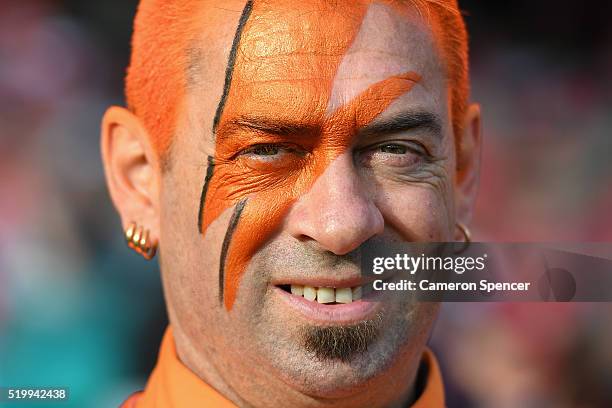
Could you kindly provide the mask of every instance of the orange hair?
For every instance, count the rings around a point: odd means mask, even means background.
[[[468,52],[468,36],[464,21],[456,0],[412,0],[429,6],[426,10],[430,11],[429,15],[435,40],[438,44],[445,65],[448,83],[451,95],[451,110],[453,130],[456,139],[462,134],[464,126],[464,120],[467,109],[470,90]]]
[[[188,44],[194,41],[202,27],[198,23],[202,1],[188,0],[141,0],[135,17],[130,64],[127,71],[125,92],[128,106],[143,122],[149,133],[155,150],[163,157],[170,146],[180,105],[187,87],[187,75],[189,60]],[[451,112],[453,120],[453,130],[456,136],[463,131],[463,120],[467,106],[469,90],[467,31],[456,0],[407,0],[430,22],[445,63],[451,92]]]
[[[187,87],[186,74],[188,67],[188,46],[195,38],[200,28],[197,23],[201,1],[189,0],[141,0],[135,17],[130,64],[127,71],[125,91],[128,108],[140,118],[148,131],[155,149],[162,157],[171,144],[180,103],[183,99]]]

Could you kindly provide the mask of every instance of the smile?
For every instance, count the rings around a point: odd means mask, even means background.
[[[281,285],[280,288],[296,296],[305,298],[307,300],[313,302],[315,301],[322,304],[348,304],[361,299],[362,297],[362,286],[346,287],[337,288],[331,287],[316,287],[305,285],[291,284],[293,285]]]
[[[313,321],[320,324],[350,324],[373,318],[382,306],[379,293],[371,290],[371,282],[360,278],[344,280],[330,279],[321,278],[321,279],[306,280],[300,279],[293,282],[276,282],[273,293],[299,318]]]

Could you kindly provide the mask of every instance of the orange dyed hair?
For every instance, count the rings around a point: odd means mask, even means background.
[[[125,90],[128,108],[142,120],[151,137],[151,141],[156,151],[163,157],[170,147],[180,104],[187,88],[187,75],[189,60],[189,46],[203,28],[198,23],[202,1],[190,0],[141,0],[135,17],[130,64],[127,71]],[[467,31],[456,0],[403,0],[414,6],[421,15],[429,21],[446,67],[451,95],[451,112],[453,120],[453,131],[457,137],[463,130],[463,120],[467,107],[469,91]]]
[[[186,73],[189,61],[188,46],[195,39],[202,27],[197,25],[198,12],[202,2],[194,0],[141,0],[135,17],[130,64],[127,71],[125,91],[128,108],[140,118],[148,131],[155,150],[163,157],[171,143],[179,106],[187,87]]]
[[[468,36],[464,21],[458,6],[457,0],[410,0],[416,3],[417,10],[425,9],[434,33],[434,37],[437,42],[445,65],[448,83],[450,89],[452,122],[455,139],[463,132],[465,115],[467,109],[470,89],[468,51]]]

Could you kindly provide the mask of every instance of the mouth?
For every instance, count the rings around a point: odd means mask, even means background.
[[[372,290],[371,282],[359,278],[340,282],[335,280],[320,279],[309,281],[285,282],[278,282],[273,286],[274,292],[288,308],[291,312],[296,314],[298,318],[305,319],[318,324],[351,324],[373,318],[383,305],[379,298],[379,294]]]
[[[309,301],[329,305],[348,304],[362,299],[363,291],[363,287],[359,285],[351,287],[316,287],[307,285],[291,284],[286,284],[282,285],[277,285],[280,289],[294,296],[301,297]]]

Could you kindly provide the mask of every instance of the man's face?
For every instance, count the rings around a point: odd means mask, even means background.
[[[161,265],[169,312],[181,358],[204,378],[212,371],[231,384],[238,395],[248,395],[240,387],[251,387],[253,380],[279,382],[310,395],[328,397],[347,395],[366,383],[381,387],[408,387],[388,382],[413,372],[437,311],[437,304],[420,304],[404,294],[370,292],[372,277],[361,273],[359,260],[364,249],[399,241],[451,241],[455,215],[453,195],[455,155],[445,73],[430,28],[414,11],[395,2],[255,1],[243,14],[237,36],[236,29],[244,3],[232,4],[233,11],[214,10],[202,17],[202,36],[190,47],[189,90],[183,104],[161,193]],[[290,286],[324,288],[318,296],[363,292],[361,299],[346,303],[321,303],[290,293]]]

